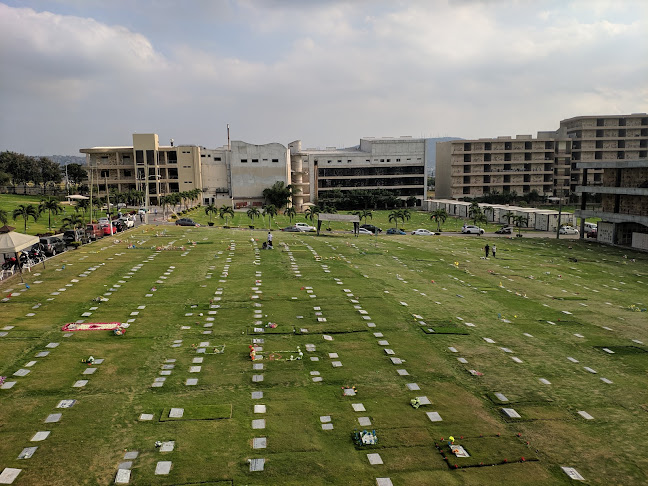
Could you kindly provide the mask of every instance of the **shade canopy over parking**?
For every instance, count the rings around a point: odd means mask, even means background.
[[[0,234],[0,253],[16,253],[39,242],[39,238],[37,236],[27,235],[13,231],[6,233]]]
[[[328,213],[318,213],[317,231],[317,235],[319,235],[322,221],[346,222],[354,224],[354,234],[357,236],[359,228],[359,224],[360,220],[358,215],[344,215]]]
[[[89,199],[89,197],[81,195],[69,195],[68,194],[67,199],[78,200],[85,200]]]

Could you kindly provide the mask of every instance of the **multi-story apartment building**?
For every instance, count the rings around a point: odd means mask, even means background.
[[[494,192],[503,193],[514,192],[521,195],[535,191],[542,196],[551,196],[566,192],[567,181],[570,176],[571,141],[565,136],[559,136],[554,132],[539,132],[535,139],[530,135],[519,135],[514,138],[508,137],[442,142],[436,144],[436,198],[445,198],[480,197]]]
[[[342,149],[329,148],[324,150],[302,149],[299,141],[290,144],[294,152],[291,158],[294,184],[302,190],[298,198],[302,204],[321,196],[325,191],[339,190],[343,191],[381,189],[388,190],[401,200],[405,200],[412,196],[416,197],[418,207],[426,199],[425,140],[408,137],[390,138],[366,138],[361,139],[358,147]]]
[[[408,137],[394,138],[362,138],[358,147],[346,149],[302,150],[300,141],[291,142],[287,147],[278,143],[256,145],[234,140],[226,146],[210,149],[196,145],[160,146],[157,134],[133,134],[133,146],[84,148],[79,151],[86,154],[87,165],[93,174],[93,180],[102,191],[114,189],[121,192],[133,189],[145,191],[148,176],[149,205],[159,204],[159,196],[198,188],[202,190],[202,199],[206,204],[230,201],[237,207],[262,204],[264,189],[279,181],[296,186],[300,190],[293,198],[293,204],[297,210],[303,210],[304,205],[315,202],[321,192],[334,189],[346,190],[359,189],[387,189],[403,200],[415,195],[419,206],[426,197],[425,140]]]
[[[644,113],[630,115],[614,116],[578,117],[565,120],[560,124],[574,140],[574,158],[577,170],[582,172],[582,183],[574,188],[577,193],[581,194],[581,209],[575,213],[581,218],[581,226],[584,222],[584,218],[593,217],[601,218],[598,228],[598,240],[605,243],[648,249],[648,115]],[[601,195],[601,207],[595,210],[587,209],[587,204],[592,195]],[[596,176],[592,185],[591,172]]]

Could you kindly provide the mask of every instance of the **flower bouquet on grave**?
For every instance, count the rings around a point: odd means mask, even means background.
[[[7,377],[5,376],[0,376],[0,385],[4,384],[6,380]]]

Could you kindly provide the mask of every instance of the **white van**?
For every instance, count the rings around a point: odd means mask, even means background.
[[[597,224],[593,223],[585,222],[584,225],[584,233],[587,234],[591,233],[592,232],[597,231]]]

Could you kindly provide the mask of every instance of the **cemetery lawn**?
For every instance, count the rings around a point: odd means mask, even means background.
[[[589,484],[648,484],[648,346],[647,255],[574,240],[497,238],[498,258],[481,259],[485,237],[352,236],[343,234],[274,233],[274,250],[259,250],[266,232],[223,228],[159,226],[139,228],[55,257],[24,276],[28,289],[16,276],[0,284],[0,376],[6,377],[0,391],[0,475],[5,468],[22,469],[13,485],[113,484],[119,468],[130,469],[130,484],[279,485],[377,484],[375,478],[391,478],[393,485],[540,485],[573,484],[560,467],[574,467]],[[105,331],[61,332],[61,325],[77,321],[129,323],[124,336]],[[351,435],[362,430],[376,431],[378,444],[357,447]],[[465,458],[454,456],[448,442],[449,435],[471,455]],[[155,475],[161,461],[171,461],[169,474]],[[248,354],[254,342],[262,359],[252,362]],[[251,460],[264,459],[263,471],[251,471]],[[419,396],[431,402],[416,409],[409,402]],[[24,448],[38,447],[30,458],[18,459]],[[379,454],[382,464],[371,465],[366,454]],[[56,408],[62,400],[76,400],[70,408]],[[50,432],[43,440],[32,441],[37,432]],[[82,363],[89,355],[103,362]]]

